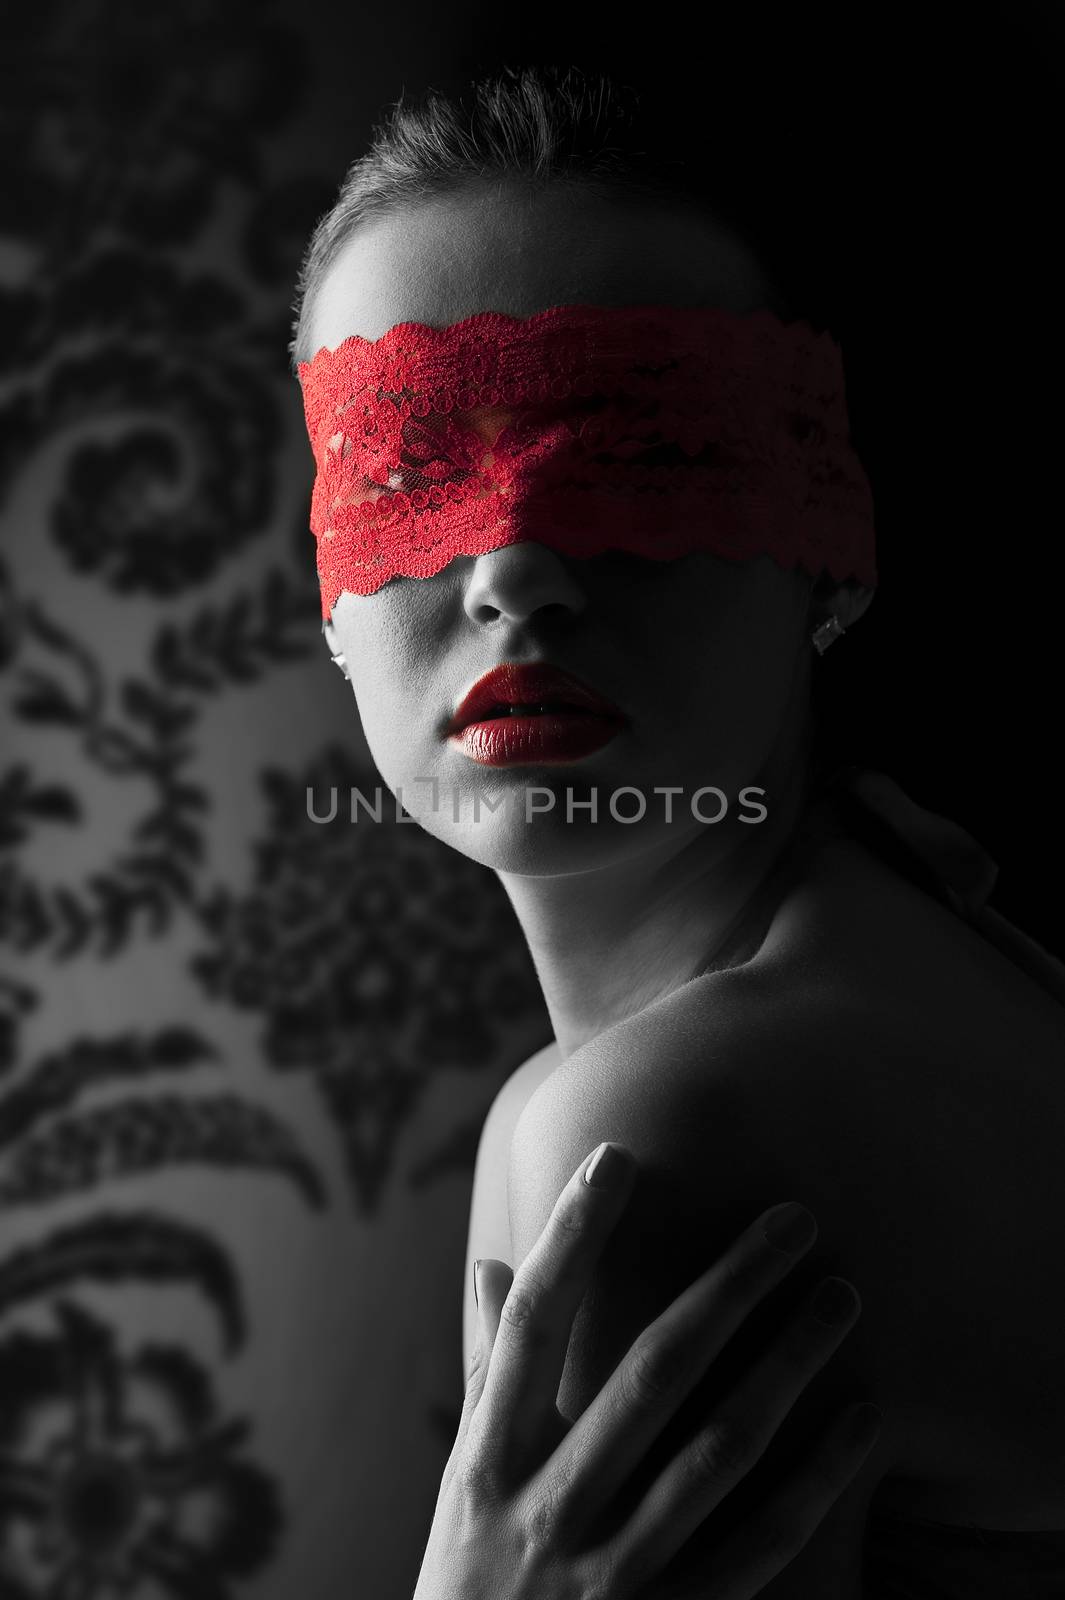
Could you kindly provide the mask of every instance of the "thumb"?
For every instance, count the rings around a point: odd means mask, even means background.
[[[493,1258],[485,1258],[475,1263],[475,1291],[478,1313],[478,1345],[483,1344],[486,1354],[486,1366],[492,1350],[498,1330],[502,1309],[513,1280],[513,1270],[507,1263]]]
[[[460,1427],[463,1433],[483,1390],[499,1325],[502,1308],[513,1280],[513,1271],[505,1262],[492,1258],[484,1258],[474,1263],[474,1283],[477,1306],[477,1326],[476,1339],[467,1374],[465,1399]]]

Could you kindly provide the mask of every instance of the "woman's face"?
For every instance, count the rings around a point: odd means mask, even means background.
[[[691,815],[691,796],[711,784],[728,796],[730,824],[740,814],[739,790],[762,783],[805,713],[808,693],[810,581],[765,559],[733,563],[702,550],[665,562],[617,551],[580,559],[528,540],[478,556],[458,556],[432,578],[395,577],[373,595],[341,594],[326,634],[345,657],[368,744],[383,781],[429,832],[498,871],[539,874],[577,872],[686,837],[706,826]],[[401,320],[443,325],[484,309],[523,317],[557,304],[714,304],[741,312],[767,303],[769,286],[749,250],[715,223],[549,190],[534,194],[481,186],[376,220],[350,240],[325,277],[312,310],[309,349],[333,348],[352,333],[375,339]],[[489,767],[472,760],[444,731],[459,701],[476,680],[500,662],[534,658],[572,672],[621,709],[627,722],[601,749],[568,763]],[[640,821],[620,822],[610,814],[610,795],[628,785],[647,803]],[[635,795],[622,795],[618,813],[629,818],[641,809]],[[713,817],[721,803],[711,794],[695,804]],[[552,791],[552,809],[541,793],[528,809],[526,790]],[[597,791],[597,818],[577,803]],[[496,809],[474,808],[474,795],[489,796]],[[666,797],[655,789],[676,788],[669,822]]]

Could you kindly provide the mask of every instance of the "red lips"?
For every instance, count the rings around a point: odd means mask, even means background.
[[[446,730],[467,755],[482,765],[503,766],[526,763],[557,763],[578,760],[612,739],[627,719],[619,708],[569,673],[543,662],[523,664],[503,663],[484,675],[461,700]],[[508,708],[520,708],[517,714]]]
[[[571,675],[547,663],[535,662],[525,664],[503,663],[494,668],[477,681],[458,705],[447,730],[450,735],[472,722],[486,720],[495,715],[505,714],[508,706],[519,706],[531,712],[545,704],[589,711],[620,718],[622,714],[617,707]]]

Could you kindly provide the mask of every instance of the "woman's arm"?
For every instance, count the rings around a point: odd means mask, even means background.
[[[734,1446],[745,1434],[759,1442],[756,1459],[813,1375],[823,1369],[854,1326],[859,1309],[852,1286],[837,1282],[774,1329],[754,1368],[741,1383],[717,1384],[715,1400],[691,1409],[700,1382],[717,1378],[720,1354],[810,1249],[817,1221],[799,1206],[776,1206],[760,1217],[648,1327],[574,1426],[570,1427],[555,1402],[574,1312],[587,1290],[590,1273],[632,1192],[635,1169],[631,1154],[605,1143],[573,1173],[517,1274],[500,1262],[479,1262],[478,1335],[455,1445],[445,1469],[415,1600],[650,1600],[750,1600],[801,1551],[817,1524],[860,1469],[880,1430],[875,1409],[861,1403],[838,1414],[768,1493],[756,1495],[745,1517],[713,1536],[713,1581],[676,1565],[691,1535],[746,1476],[752,1461]],[[685,1415],[693,1422],[679,1448],[663,1457],[657,1448],[671,1419]],[[825,1291],[840,1314],[823,1315]]]
[[[571,1422],[583,1413],[639,1332],[723,1250],[748,1217],[787,1196],[810,1204],[803,1187],[801,1157],[791,1167],[769,1152],[779,1147],[775,1137],[760,1137],[775,1120],[768,1105],[760,1122],[728,1072],[715,1070],[715,1053],[729,1051],[728,1028],[701,1030],[666,1027],[661,1014],[614,1029],[570,1057],[531,1096],[518,1120],[511,1143],[509,1201],[515,1267],[522,1263],[582,1151],[599,1136],[627,1145],[640,1165],[635,1192],[598,1265],[575,1321],[559,1396],[560,1410]],[[860,1593],[861,1540],[867,1506],[890,1461],[891,1388],[876,1370],[871,1344],[860,1323],[830,1366],[813,1381],[788,1420],[800,1449],[839,1407],[855,1400],[874,1399],[887,1413],[882,1442],[799,1558],[773,1585],[774,1596],[849,1600]],[[830,1205],[817,1248],[770,1313],[776,1320],[826,1273],[842,1273],[863,1289],[861,1267],[834,1241]],[[754,1030],[732,1051],[743,1079],[743,1049],[772,1049],[771,1032]],[[703,1068],[692,1072],[693,1037],[706,1056]],[[826,1187],[819,1183],[816,1215],[824,1212]],[[758,1348],[756,1328],[748,1352]]]

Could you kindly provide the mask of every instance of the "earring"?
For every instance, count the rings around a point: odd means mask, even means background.
[[[811,635],[812,642],[819,655],[823,655],[830,645],[846,631],[841,624],[837,615],[833,612],[830,617],[813,631]]]
[[[331,654],[330,658],[335,666],[339,668],[345,677],[349,676],[346,666],[346,660],[344,654]]]

